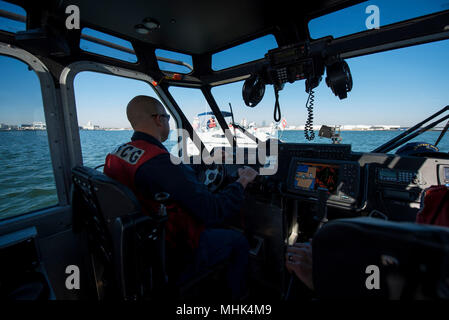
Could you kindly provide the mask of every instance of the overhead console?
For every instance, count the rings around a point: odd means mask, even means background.
[[[320,83],[326,69],[326,83],[333,93],[341,99],[346,98],[348,92],[352,91],[352,78],[348,64],[338,55],[328,55],[326,49],[333,37],[327,37],[314,41],[305,41],[284,46],[275,49],[269,50],[265,56],[264,64],[257,70],[252,73],[250,77],[245,80],[242,90],[242,96],[244,101],[247,106],[253,108],[262,100],[265,92],[265,84],[273,85],[275,96],[275,101],[273,117],[275,122],[281,121],[281,111],[279,99],[279,93],[287,82],[292,83],[299,80],[305,80],[305,90],[308,94],[306,105],[308,112],[308,116],[305,126],[305,136],[307,140],[314,140],[313,121],[313,112],[314,90]]]
[[[347,94],[352,88],[352,78],[347,63],[338,56],[329,56],[325,54],[328,44],[331,39],[330,37],[310,42],[306,41],[270,50],[265,57],[268,65],[264,79],[265,83],[274,85],[275,89],[281,90],[286,82],[292,83],[296,81],[306,79],[305,91],[309,92],[313,89],[318,86],[324,73],[325,67],[327,70],[326,83],[331,89],[333,93],[341,99],[347,98]]]
[[[298,80],[308,79],[306,91],[307,93],[311,87],[316,87],[319,83],[321,77],[324,72],[324,64],[319,54],[312,55],[319,52],[319,50],[312,50],[309,43],[305,42],[271,50],[267,53],[266,58],[269,63],[267,83],[271,83],[280,90],[286,82],[292,83]],[[322,42],[319,47],[320,51],[324,46],[326,42]]]

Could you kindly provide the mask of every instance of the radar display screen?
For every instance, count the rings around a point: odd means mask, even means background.
[[[297,163],[294,181],[294,188],[296,189],[310,191],[316,191],[319,187],[328,189],[331,194],[335,193],[337,190],[338,176],[339,166],[335,165],[324,164],[308,163]]]

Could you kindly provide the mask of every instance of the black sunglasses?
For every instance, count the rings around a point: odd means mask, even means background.
[[[168,122],[170,119],[170,115],[168,114],[152,114],[152,116],[159,116],[167,118]]]

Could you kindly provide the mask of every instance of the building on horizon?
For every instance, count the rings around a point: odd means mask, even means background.
[[[46,124],[43,122],[33,122],[33,130],[46,130]]]
[[[88,121],[87,125],[86,126],[82,126],[82,129],[85,130],[100,130],[100,126],[98,125],[93,124],[93,122],[92,121]]]
[[[33,125],[31,124],[21,124],[20,126],[20,130],[33,130]]]

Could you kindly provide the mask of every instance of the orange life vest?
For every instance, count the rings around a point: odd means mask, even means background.
[[[208,120],[208,128],[212,128],[216,127],[216,124],[215,119],[212,118]]]
[[[149,215],[156,213],[159,207],[157,202],[140,193],[135,186],[135,175],[139,167],[147,161],[161,154],[169,153],[167,151],[155,145],[143,140],[137,140],[119,146],[114,152],[107,155],[103,173],[127,186],[133,191],[143,207],[144,213]],[[179,248],[183,247],[187,244],[191,249],[197,248],[200,236],[205,227],[196,220],[179,205],[175,201],[171,201],[167,208],[168,220],[166,226],[166,240],[168,245],[172,248]]]

